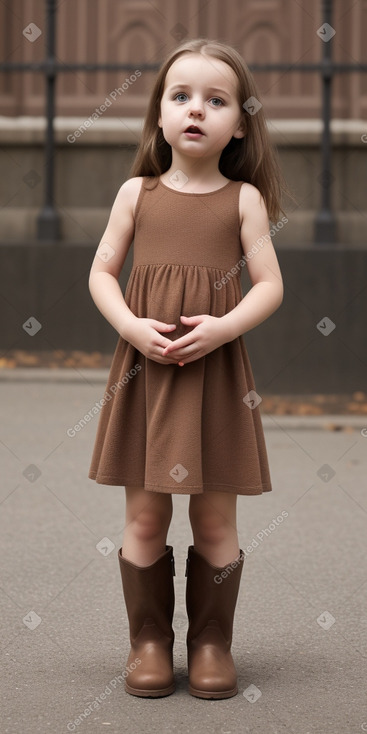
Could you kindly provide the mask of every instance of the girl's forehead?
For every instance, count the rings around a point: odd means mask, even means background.
[[[211,86],[225,86],[230,87],[237,86],[237,77],[234,71],[228,64],[221,60],[211,57],[206,57],[201,54],[188,53],[179,58],[172,64],[167,73],[165,80],[165,89],[170,86],[176,83],[189,84],[193,82],[202,81]]]

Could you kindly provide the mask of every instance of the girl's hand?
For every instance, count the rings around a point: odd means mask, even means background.
[[[220,318],[205,314],[189,317],[181,316],[180,319],[185,326],[194,326],[195,328],[189,333],[169,343],[163,350],[163,355],[173,357],[175,362],[182,366],[187,363],[194,361],[204,356],[217,348],[223,344],[231,340],[227,329]]]
[[[144,355],[148,358],[162,364],[168,364],[177,363],[177,359],[169,354],[167,356],[162,354],[162,350],[171,344],[172,341],[158,332],[171,332],[176,328],[176,324],[169,324],[152,319],[135,317],[125,334],[124,330],[124,337]]]

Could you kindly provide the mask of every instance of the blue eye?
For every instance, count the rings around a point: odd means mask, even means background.
[[[186,100],[188,97],[186,93],[179,93],[174,96],[174,99],[180,102],[186,101]],[[178,99],[183,97],[186,99]]]
[[[173,99],[180,103],[184,103],[188,100],[188,96],[185,92],[181,92],[174,95]],[[224,106],[224,101],[217,97],[213,97],[208,101],[213,105],[211,106],[217,107]]]

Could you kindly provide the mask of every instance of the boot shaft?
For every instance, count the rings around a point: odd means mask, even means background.
[[[122,584],[131,635],[132,639],[136,637],[146,622],[157,626],[163,634],[172,637],[172,622],[175,602],[173,577],[175,573],[173,550],[172,546],[167,546],[165,551],[152,565],[145,567],[140,567],[124,558],[120,549],[118,553]]]
[[[229,647],[232,641],[233,620],[238,594],[244,560],[244,555],[242,550],[236,560],[224,567],[217,567],[211,564],[191,546],[189,546],[186,567],[187,584],[186,589],[186,605],[189,623],[187,635],[187,643],[196,638],[210,622],[215,622],[214,626],[219,628]]]

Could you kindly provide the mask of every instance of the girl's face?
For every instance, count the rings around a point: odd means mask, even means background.
[[[221,153],[232,137],[240,138],[245,136],[241,126],[241,110],[237,100],[237,89],[238,81],[235,73],[229,65],[220,60],[198,54],[189,53],[176,60],[169,69],[165,81],[164,91],[162,96],[158,124],[162,129],[165,140],[175,151],[190,157],[211,157]]]

